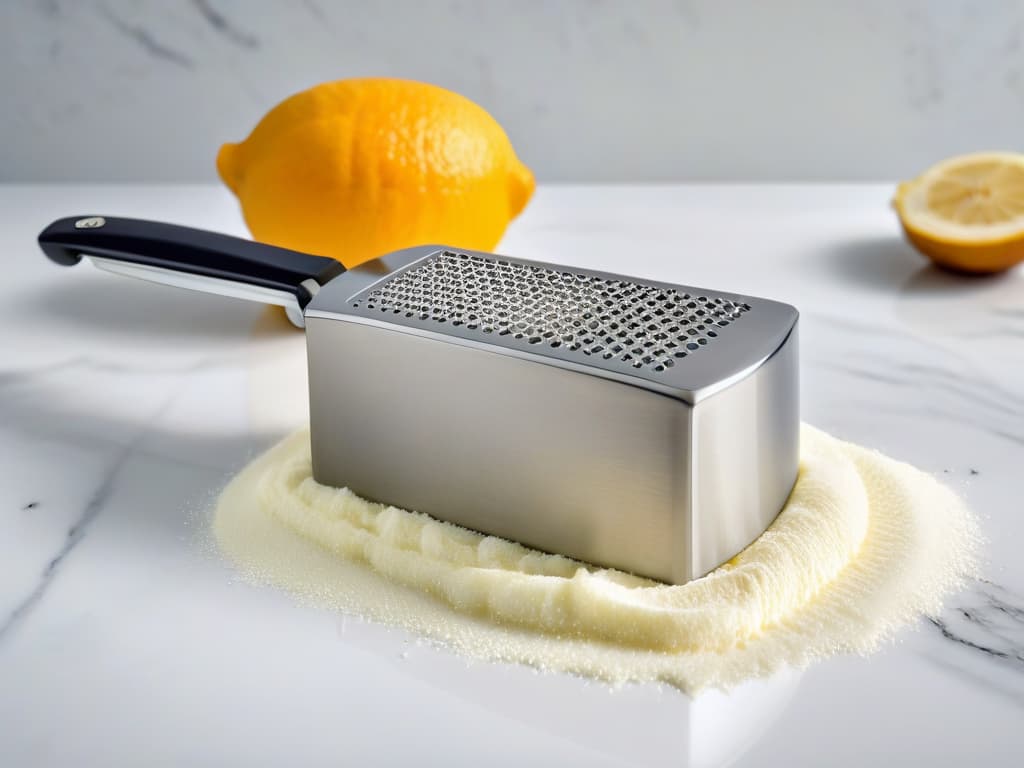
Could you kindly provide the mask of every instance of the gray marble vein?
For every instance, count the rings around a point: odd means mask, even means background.
[[[0,150],[0,166],[9,178],[26,181],[215,180],[210,147],[251,127],[268,108],[295,91],[321,81],[357,74],[422,78],[464,94],[494,113],[542,181],[596,181],[893,179],[910,177],[940,158],[979,147],[1016,148],[1024,107],[1024,69],[1019,51],[1024,5],[1008,2],[967,7],[968,0],[847,3],[744,3],[742,12],[712,0],[648,0],[642,3],[491,0],[372,2],[365,0],[191,0],[176,3],[132,0],[10,0],[0,4],[0,26],[17,43],[0,47],[0,95],[11,114]],[[735,119],[739,104],[750,114],[772,115],[771,130],[752,132],[748,121]],[[140,130],[147,130],[157,151],[136,146]],[[61,56],[51,55],[53,40],[65,43]],[[70,107],[80,109],[84,119],[66,119]],[[187,116],[188,130],[167,114]]]
[[[47,563],[32,590],[21,599],[10,613],[0,621],[0,643],[25,619],[44,596],[59,572],[66,559],[80,543],[86,534],[90,526],[102,510],[113,490],[120,471],[131,453],[131,447],[126,447],[116,458],[103,477],[99,485],[86,503],[80,515],[68,530],[63,544]]]
[[[240,29],[222,13],[215,9],[209,0],[193,0],[193,4],[199,13],[212,28],[226,39],[242,48],[251,49],[256,49],[260,47],[260,40],[253,35]]]
[[[977,668],[963,663],[962,659],[953,657],[945,651],[938,653],[926,653],[922,656],[944,674],[961,681],[972,689],[980,689],[1000,696],[1002,700],[1016,707],[1024,708],[1024,692],[1019,685],[1015,685],[1015,679],[999,674],[992,674],[992,669]],[[985,663],[984,667],[997,665]],[[953,645],[946,644],[951,648],[955,649]]]
[[[104,473],[94,491],[83,507],[81,513],[69,528],[62,544],[46,564],[33,587],[0,622],[0,644],[25,620],[44,597],[70,555],[83,540],[94,522],[106,505],[113,492],[122,470],[129,458],[133,456],[136,448],[145,438],[150,430],[143,426],[133,438],[118,451]],[[170,408],[178,393],[173,391],[154,411],[144,424],[151,424]],[[38,502],[30,502],[24,509],[30,509],[38,506]]]
[[[897,340],[928,350],[940,351],[951,360],[967,363],[969,359],[946,346],[936,339],[914,333],[909,329],[892,324],[872,323],[854,319],[848,316],[841,316],[825,313],[807,313],[808,320],[817,326],[825,325],[850,335],[857,336],[862,340]]]
[[[314,0],[303,0],[303,5],[311,16],[317,21],[321,23],[327,23],[327,17],[322,7]]]
[[[150,56],[155,59],[165,61],[186,69],[194,69],[194,63],[191,57],[159,40],[154,33],[140,24],[131,23],[112,12],[108,7],[100,5],[98,13],[125,37],[133,41]]]
[[[859,380],[896,387],[904,390],[929,386],[939,392],[953,397],[953,403],[945,407],[929,404],[927,400],[890,406],[885,400],[872,399],[864,402],[864,406],[875,411],[902,415],[915,414],[980,430],[1018,446],[1024,445],[1024,406],[1011,394],[1006,401],[983,394],[985,390],[992,391],[988,384],[983,387],[955,377],[947,378],[937,374],[919,374],[921,367],[890,362],[883,365],[890,370],[884,373],[867,367],[820,360],[811,361],[816,368],[834,371]]]
[[[1008,430],[1003,424],[981,423],[977,414],[970,411],[959,413],[946,408],[942,408],[916,403],[912,405],[890,405],[877,399],[848,397],[843,401],[851,406],[855,405],[862,410],[899,417],[925,417],[926,421],[942,422],[979,431],[1012,444],[1015,450],[1024,445],[1024,433]]]
[[[496,743],[518,763],[613,764],[594,751],[558,751],[564,738],[510,716],[562,700],[571,705],[555,715],[575,718],[582,734],[623,724],[624,755],[639,758],[637,725],[669,737],[648,759],[615,760],[614,764],[722,764],[695,741],[715,740],[749,749],[744,766],[817,765],[828,754],[835,764],[1017,765],[1024,753],[1024,561],[1018,468],[1024,447],[1022,353],[1011,337],[963,339],[962,334],[1023,325],[1016,280],[959,283],[949,279],[905,299],[895,293],[912,273],[894,270],[892,282],[868,287],[829,262],[806,268],[830,241],[895,235],[889,184],[870,188],[542,188],[527,214],[509,229],[506,252],[562,253],[589,268],[640,233],[648,259],[643,272],[653,276],[684,274],[680,243],[715,244],[715,258],[701,259],[701,283],[793,300],[803,313],[802,358],[806,417],[842,435],[936,471],[977,511],[988,543],[984,555],[998,584],[976,581],[882,651],[866,658],[832,658],[797,679],[785,700],[750,681],[759,699],[713,691],[692,701],[654,685],[615,690],[510,664],[471,664],[458,655],[418,646],[393,630],[351,621],[343,637],[324,613],[294,604],[277,590],[238,584],[208,537],[208,513],[217,489],[249,457],[303,415],[300,335],[252,336],[254,314],[234,321],[205,298],[120,303],[122,284],[88,284],[41,261],[33,239],[47,220],[80,209],[81,202],[121,215],[154,216],[213,229],[241,228],[237,204],[222,188],[11,188],[0,252],[8,254],[7,300],[0,303],[0,474],[6,588],[0,606],[0,765],[287,764],[301,750],[306,764],[331,764],[341,753],[358,764],[477,758]],[[87,3],[60,2],[57,19],[35,8],[17,18],[50,29],[64,43],[57,65],[70,72],[83,59],[76,24],[126,62],[117,70],[141,78],[139,90],[125,89],[129,76],[102,82],[134,115],[154,110],[144,96],[167,81],[183,90],[215,68],[244,64],[257,89],[291,88],[288,72],[271,84],[257,63],[281,52],[273,25],[300,39],[305,31],[316,45],[367,30],[359,8],[347,16],[324,1],[322,23],[298,3],[286,25],[229,0],[209,0],[211,6],[262,42],[258,51],[227,41],[191,3],[132,5],[132,0],[100,0],[122,18],[196,59],[193,71],[152,59]],[[381,739],[388,722],[417,722],[408,739]],[[458,726],[477,742],[450,745],[435,735]],[[479,706],[480,697],[497,693],[509,704],[507,714]],[[339,691],[372,690],[371,699],[346,708]],[[711,31],[718,25],[712,6],[699,4]],[[174,324],[176,312],[195,312],[196,322]],[[109,115],[109,125],[126,124],[126,110]],[[164,414],[153,416],[173,392],[177,397]]]
[[[943,350],[946,355],[950,355],[959,360],[965,360],[966,356],[958,354],[947,344],[942,343],[940,339],[891,324],[869,323],[846,316],[840,316],[827,313],[814,312],[809,314],[817,324],[825,324],[839,330],[852,334],[911,340],[929,349]],[[1001,323],[993,327],[1012,333],[1024,330],[1024,322],[1014,325],[1012,321],[1019,320],[1024,321],[1024,310],[1003,306],[971,306],[972,311],[983,314],[1000,321],[1009,320],[1011,325]],[[960,331],[957,338],[968,337],[977,333],[976,331]],[[990,330],[986,328],[980,335],[986,335]],[[954,285],[962,290],[965,286]]]
[[[814,361],[816,366],[824,369],[837,371],[861,379],[904,387],[919,387],[925,381],[932,388],[972,405],[981,405],[1003,416],[1018,416],[1024,412],[1024,399],[989,382],[981,383],[976,377],[973,381],[951,370],[912,362],[904,362],[885,357],[874,358],[865,355],[860,357],[871,366],[836,362],[818,359]]]
[[[51,18],[56,17],[60,12],[60,7],[57,0],[37,0],[35,7],[45,16]]]
[[[171,376],[174,388],[185,386],[192,376],[214,374],[224,368],[244,361],[245,353],[204,356],[179,364],[164,364],[155,359],[126,363],[79,355],[37,366],[0,372],[0,438],[52,439],[88,452],[99,449],[119,453],[127,447],[138,457],[155,459],[177,466],[201,469],[220,469],[230,465],[210,458],[215,455],[237,456],[248,439],[221,440],[221,451],[204,451],[212,440],[170,433],[154,425],[164,408],[155,408],[148,417],[123,418],[75,406],[74,402],[40,393],[60,391],[65,383],[61,377],[70,376],[79,387],[81,378],[99,374],[112,377],[133,376]],[[257,445],[277,438],[276,434],[252,435]],[[146,432],[138,434],[138,425],[144,422],[150,425]],[[149,446],[150,438],[163,449]]]
[[[974,587],[951,602],[941,616],[929,617],[931,624],[947,639],[966,649],[1005,664],[1008,668],[1024,673],[1024,597],[992,581],[978,580]]]
[[[853,379],[907,392],[926,388],[934,396],[927,398],[873,398],[863,404],[875,411],[905,416],[911,413],[980,430],[1013,444],[1016,449],[1024,443],[1024,398],[1019,389],[983,374],[975,362],[957,349],[942,345],[934,338],[923,337],[893,328],[830,315],[815,314],[812,319],[816,326],[826,325],[843,333],[863,339],[887,339],[884,345],[859,343],[854,351],[835,356],[832,345],[819,347],[819,354],[805,356],[807,367],[834,372]]]

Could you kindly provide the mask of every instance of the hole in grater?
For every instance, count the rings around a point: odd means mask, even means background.
[[[718,296],[694,295],[678,290],[627,280],[589,275],[456,252],[443,252],[371,288],[350,303],[365,312],[400,315],[424,325],[449,324],[463,332],[513,347],[546,347],[587,360],[601,359],[605,365],[663,373],[683,359],[713,344],[721,329],[751,310],[749,305]]]

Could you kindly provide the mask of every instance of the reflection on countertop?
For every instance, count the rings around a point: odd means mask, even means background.
[[[903,245],[887,203],[889,186],[544,187],[500,248],[516,255],[778,298],[802,312],[802,410],[805,420],[846,439],[870,445],[939,475],[979,510],[987,540],[986,576],[894,645],[867,659],[841,658],[690,701],[676,690],[650,684],[620,689],[509,665],[474,664],[391,630],[296,605],[284,594],[240,582],[204,537],[210,502],[234,470],[306,419],[304,340],[272,310],[73,269],[55,270],[36,250],[34,236],[52,219],[81,209],[173,220],[241,234],[234,201],[218,188],[0,187],[0,243],[7,267],[0,305],[0,510],[0,723],[0,764],[133,763],[397,763],[439,758],[448,764],[747,765],[861,764],[906,754],[923,764],[1014,764],[1024,752],[1024,560],[1018,554],[1024,531],[1018,491],[1024,440],[1024,269],[977,282],[940,273]]]

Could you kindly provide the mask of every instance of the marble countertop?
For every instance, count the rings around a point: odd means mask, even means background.
[[[90,213],[144,217],[245,234],[234,200],[215,186],[0,186],[0,632],[0,765],[332,765],[337,764],[726,765],[1019,765],[1024,759],[1024,512],[1024,269],[999,278],[966,280],[934,270],[902,243],[888,203],[890,185],[543,187],[500,250],[527,257],[778,298],[802,311],[802,410],[805,420],[849,440],[870,445],[939,475],[977,508],[988,536],[986,578],[871,658],[844,657],[692,700],[672,689],[649,684],[613,691],[593,682],[506,665],[472,663],[391,629],[302,606],[283,593],[242,583],[211,547],[205,525],[213,498],[234,470],[306,418],[303,338],[277,312],[237,301],[145,284],[81,268],[58,269],[39,254],[34,237],[54,217]]]

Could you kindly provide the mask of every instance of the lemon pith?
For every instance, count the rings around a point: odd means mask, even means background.
[[[1024,260],[1024,155],[1005,152],[989,152],[956,157],[933,166],[917,179],[899,185],[894,203],[906,235],[912,244],[939,265],[962,272],[987,273],[1005,270]]]

